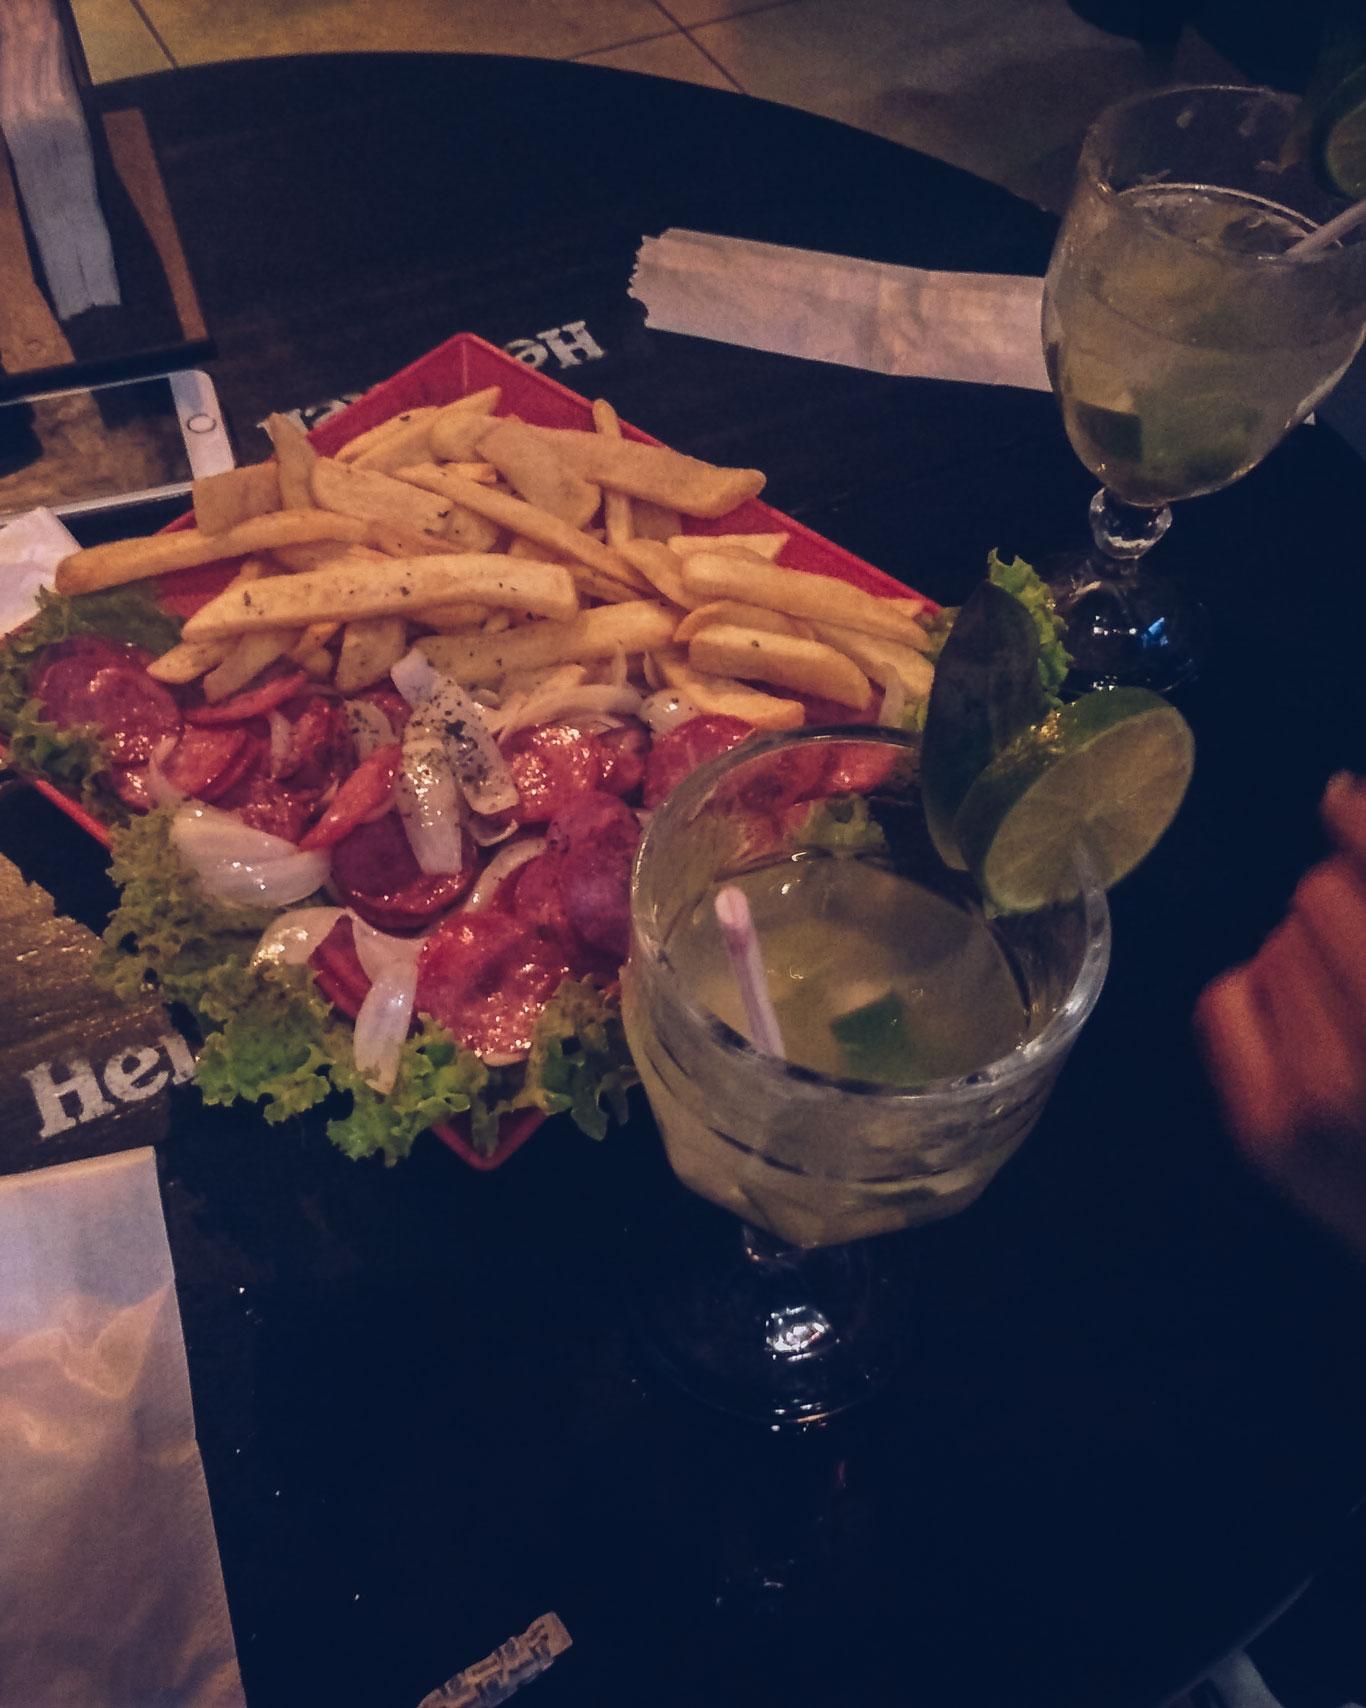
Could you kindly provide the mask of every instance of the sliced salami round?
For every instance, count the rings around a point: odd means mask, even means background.
[[[257,771],[217,797],[217,804],[233,812],[248,826],[298,844],[317,808],[317,792],[289,787]]]
[[[808,727],[816,726],[827,727],[872,725],[876,722],[876,715],[871,709],[855,711],[834,701],[819,696],[795,695],[805,708],[805,722]]]
[[[237,726],[218,729],[186,728],[174,749],[163,759],[161,767],[167,782],[182,794],[204,800],[214,800],[242,779],[260,746],[245,729]]]
[[[628,797],[638,789],[645,775],[647,758],[650,748],[649,732],[643,724],[633,720],[617,728],[601,732],[596,737],[605,755],[605,765],[600,787],[619,797]]]
[[[128,643],[118,643],[99,635],[75,635],[45,648],[33,665],[30,675],[29,689],[42,704],[45,716],[60,726],[62,703],[68,693],[81,690],[98,670],[113,665],[134,665],[140,668],[152,655]]]
[[[568,955],[578,948],[565,908],[560,881],[561,860],[557,854],[543,853],[532,859],[501,886],[495,897],[494,910],[509,913],[539,937],[557,945]]]
[[[376,706],[387,716],[396,736],[401,735],[410,715],[410,706],[397,689],[380,684],[366,690],[356,697]]]
[[[596,738],[569,724],[545,724],[517,731],[501,747],[517,787],[519,799],[517,816],[522,823],[545,823],[573,799],[598,787],[604,768],[604,751]]]
[[[111,768],[107,780],[110,787],[118,798],[133,811],[142,812],[150,811],[154,803],[150,785],[149,767],[144,764],[128,766],[116,766]]]
[[[279,775],[296,786],[323,789],[333,782],[344,783],[355,767],[357,750],[347,722],[343,701],[329,695],[314,694],[282,706],[281,711],[293,721],[289,751],[279,768]]]
[[[648,808],[656,807],[684,778],[703,763],[729,750],[754,733],[753,726],[739,719],[723,715],[706,715],[689,719],[655,741],[646,761],[643,804]]]
[[[362,824],[371,822],[387,811],[393,802],[394,782],[401,756],[400,746],[396,743],[376,750],[358,765],[341,784],[336,794],[318,821],[301,841],[300,847],[307,850],[331,847]]]
[[[186,712],[186,722],[201,726],[227,725],[244,722],[253,717],[260,716],[280,706],[307,685],[308,677],[302,670],[284,673],[217,704],[194,707]]]
[[[422,874],[396,811],[390,811],[371,822],[358,825],[333,846],[331,865],[332,879],[347,904],[378,929],[399,934],[416,932],[455,903],[474,879],[475,861],[469,846],[460,872],[449,874]]]
[[[504,913],[491,911],[452,916],[429,934],[419,958],[415,1007],[445,1027],[459,1043],[496,1063],[522,1058],[529,1049],[536,1021],[570,968],[556,947]]]
[[[353,921],[343,915],[310,957],[309,962],[320,991],[341,1011],[354,1020],[372,983],[363,970],[355,947]]]
[[[901,751],[891,747],[882,747],[869,743],[832,743],[826,749],[826,769],[820,794],[833,795],[849,793],[861,794],[873,791],[885,784],[898,763],[905,758]]]
[[[632,866],[641,831],[633,813],[614,797],[607,797],[619,810],[620,816],[610,820],[604,817],[592,833],[576,840],[560,856],[559,882],[566,915],[577,938],[590,950],[605,957],[613,968],[626,960],[630,944],[630,901]]]

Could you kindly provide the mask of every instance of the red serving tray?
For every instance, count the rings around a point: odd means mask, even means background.
[[[424,405],[441,405],[493,384],[502,387],[501,409],[541,426],[593,428],[591,405],[586,399],[471,333],[457,334],[316,427],[308,437],[318,451],[329,456],[363,432],[402,411]],[[688,533],[785,532],[789,537],[778,561],[790,568],[830,576],[882,597],[920,597],[895,579],[758,500],[749,500],[721,519],[683,519]],[[443,1123],[432,1130],[471,1167],[484,1172],[498,1167],[526,1142],[546,1117],[535,1111],[523,1111],[505,1120],[496,1151],[483,1156],[459,1129]],[[232,574],[230,566],[214,565],[167,574],[158,584],[160,602],[177,615],[186,617],[224,587]],[[94,838],[108,846],[107,828],[50,784],[37,779],[34,786]],[[642,443],[662,443],[623,421],[622,435]],[[193,525],[193,516],[187,512],[164,531],[177,531]]]

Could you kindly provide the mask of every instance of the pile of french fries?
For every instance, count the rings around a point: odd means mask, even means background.
[[[349,694],[379,683],[416,640],[439,669],[498,703],[621,671],[636,658],[645,684],[679,691],[701,712],[734,715],[765,731],[793,728],[805,721],[799,694],[822,697],[856,713],[927,696],[932,679],[920,600],[878,598],[835,579],[782,567],[785,533],[688,535],[682,518],[721,518],[763,488],[759,471],[724,468],[624,437],[610,404],[593,404],[594,431],[543,428],[497,414],[501,390],[492,386],[451,404],[411,409],[363,433],[332,458],[318,454],[300,429],[282,415],[267,422],[276,459],[195,482],[193,528],[74,552],[58,569],[57,590],[77,595],[224,560],[240,560],[233,581],[185,622],[181,641],[148,667],[168,685],[199,681],[207,701],[225,701],[282,659]]]

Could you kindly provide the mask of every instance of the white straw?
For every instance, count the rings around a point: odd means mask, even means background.
[[[752,1041],[763,1053],[785,1060],[785,1050],[767,979],[747,897],[737,887],[729,886],[718,891],[713,904],[748,1022]]]
[[[1305,237],[1299,240],[1284,252],[1285,257],[1299,259],[1314,254],[1336,242],[1366,220],[1366,198],[1363,198]]]

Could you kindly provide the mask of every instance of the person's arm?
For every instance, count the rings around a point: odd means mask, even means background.
[[[1366,1261],[1366,780],[1343,775],[1330,781],[1321,809],[1324,824],[1339,851],[1310,871],[1298,886],[1288,915],[1250,962],[1221,976],[1202,993],[1195,1012],[1196,1031],[1230,1131],[1249,1161],[1307,1211],[1333,1230]]]

